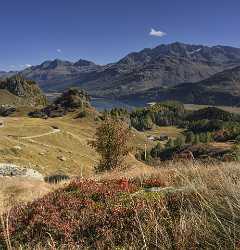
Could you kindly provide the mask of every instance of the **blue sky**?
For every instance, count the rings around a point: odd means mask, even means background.
[[[133,51],[137,51],[147,47],[154,47],[162,43],[169,43],[177,41],[188,43],[212,45],[221,44],[240,47],[240,34],[239,30],[240,16],[240,0],[127,0],[0,0],[0,70],[16,70],[26,66],[39,64],[45,60],[57,58],[75,61],[81,58],[91,60],[101,64],[113,62]],[[151,28],[154,29],[150,35]]]

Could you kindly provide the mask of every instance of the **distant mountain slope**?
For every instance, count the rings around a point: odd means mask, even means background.
[[[215,105],[240,106],[240,66],[223,71],[212,76],[207,79],[200,81],[196,83],[183,83],[177,86],[170,88],[166,89],[162,88],[153,88],[147,91],[143,91],[142,93],[124,96],[121,99],[128,102],[142,104],[153,101],[172,100],[178,100],[187,103]]]
[[[15,71],[10,71],[8,72],[4,71],[0,71],[0,79],[3,78],[10,77],[16,74],[18,73]]]
[[[46,97],[45,96],[35,82],[28,80],[25,79],[20,76],[16,75],[16,76],[0,81],[0,104],[18,105],[35,106],[42,106],[46,105],[47,101]]]
[[[240,49],[226,46],[215,46],[211,47],[200,45],[190,45],[176,42],[172,44],[162,45],[152,49],[145,49],[139,52],[131,53],[118,62],[103,66],[97,65],[92,62],[81,60],[75,63],[58,60],[44,62],[40,65],[31,67],[21,72],[27,78],[37,81],[44,90],[49,91],[61,91],[69,87],[75,86],[83,88],[93,95],[117,97],[120,95],[133,94],[157,87],[165,87],[174,86],[180,83],[187,82],[196,82],[207,78],[221,71],[240,65]]]
[[[79,60],[78,62],[74,63],[67,61],[62,61],[58,59],[51,61],[46,61],[39,65],[30,67],[20,72],[23,76],[27,78],[36,81],[44,89],[48,91],[51,90],[62,90],[68,88],[72,86],[76,83],[87,80],[90,76],[101,69],[101,66],[97,65],[92,62],[87,61],[83,60]]]

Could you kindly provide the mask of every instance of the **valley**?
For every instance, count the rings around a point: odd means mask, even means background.
[[[174,245],[176,240],[171,240],[171,234],[177,230],[180,222],[186,220],[192,233],[208,247],[211,244],[222,245],[230,239],[236,244],[233,236],[223,237],[219,240],[219,235],[236,227],[230,218],[225,225],[225,216],[231,216],[231,212],[228,208],[230,201],[237,210],[234,200],[220,203],[225,215],[219,213],[219,200],[227,193],[230,198],[238,194],[239,178],[239,154],[240,113],[238,108],[224,107],[216,107],[205,105],[185,104],[175,101],[159,102],[140,107],[126,106],[116,100],[100,98],[91,99],[87,92],[72,88],[58,94],[50,95],[50,103],[34,82],[29,82],[22,78],[8,78],[8,84],[3,83],[4,89],[0,91],[6,97],[12,89],[21,91],[13,91],[12,95],[17,102],[4,103],[1,107],[0,130],[0,213],[0,248],[7,249],[24,247],[28,249],[46,249],[52,244],[60,249],[64,246],[70,247],[79,245],[83,248],[101,249],[104,245],[131,247],[137,248],[142,243],[139,222],[146,233],[146,244],[152,247],[155,236],[165,244]],[[123,161],[108,170],[99,170],[105,156],[106,160],[105,165],[119,157],[118,152],[123,152]],[[196,241],[191,241],[188,235],[183,231],[179,234],[186,239],[182,244],[188,247],[196,246]],[[173,220],[177,223],[162,237],[162,230],[169,230],[169,220]],[[188,223],[196,220],[204,226],[204,231],[193,223]],[[213,232],[212,229],[220,220],[223,224]],[[160,223],[156,232],[156,226],[151,216]],[[133,236],[134,241],[125,238],[125,234]],[[100,141],[100,148],[91,146]],[[37,94],[32,95],[32,83]],[[29,171],[29,175],[20,174],[25,170]],[[92,240],[92,234],[101,240]],[[206,213],[211,205],[211,214]],[[32,105],[25,106],[25,101]]]
[[[240,1],[215,0],[189,1],[170,0],[166,1],[101,1],[13,0],[1,1],[0,84],[0,250],[240,250],[240,42],[239,26],[240,20]]]

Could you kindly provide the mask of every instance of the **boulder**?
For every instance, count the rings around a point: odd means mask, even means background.
[[[5,163],[1,164],[0,165],[0,176],[5,177],[7,176],[12,177],[28,177],[37,179],[42,180],[44,180],[43,176],[37,171],[32,169],[27,168],[18,166],[13,164]]]
[[[0,108],[0,116],[6,117],[11,115],[16,112],[16,108],[15,106],[4,104],[6,105],[1,105]]]

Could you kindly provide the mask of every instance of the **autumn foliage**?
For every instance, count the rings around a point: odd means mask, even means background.
[[[88,180],[84,181],[78,180],[74,181],[64,188],[58,190],[25,206],[19,206],[14,208],[10,211],[9,218],[8,233],[15,247],[19,245],[33,247],[40,243],[47,248],[47,242],[54,241],[57,247],[59,246],[69,248],[78,246],[81,249],[88,247],[92,249],[100,248],[101,249],[112,249],[112,247],[122,245],[124,240],[126,244],[134,245],[136,240],[141,241],[138,221],[137,216],[144,218],[144,207],[147,207],[147,203],[137,197],[131,196],[141,189],[140,182],[122,179],[116,180],[99,182]],[[0,246],[5,244],[3,231],[0,238]]]
[[[115,168],[123,166],[124,158],[126,157],[130,150],[128,143],[131,139],[131,132],[127,124],[123,120],[107,117],[103,122],[96,132],[95,137],[95,141],[91,141],[90,144],[100,155],[101,159],[98,166],[96,168],[97,171],[102,171],[111,170]]]

